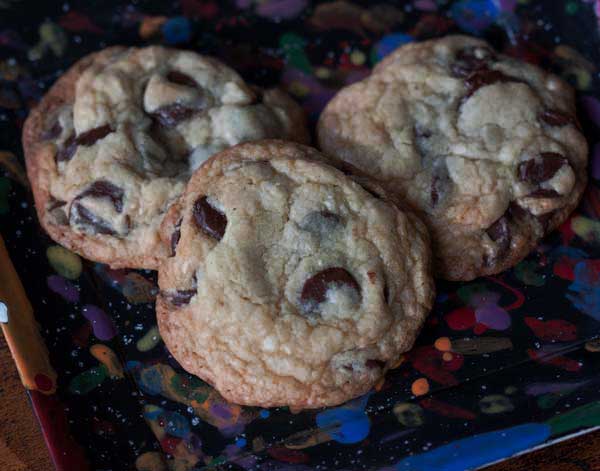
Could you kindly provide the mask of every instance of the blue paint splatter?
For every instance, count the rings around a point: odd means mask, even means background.
[[[492,0],[463,0],[453,4],[450,10],[450,16],[455,20],[459,27],[473,34],[477,34],[492,24],[498,18],[500,11],[496,3]]]
[[[188,42],[191,38],[192,32],[190,20],[184,17],[174,17],[165,22],[162,27],[162,32],[164,36],[165,40],[168,44],[179,44]]]
[[[369,395],[367,395],[347,403],[343,406],[323,411],[316,416],[317,426],[325,431],[336,441],[343,444],[350,444],[359,442],[368,436],[370,429],[370,420],[365,411]]]
[[[565,295],[573,304],[577,309],[595,319],[600,321],[600,267],[597,260],[586,260],[576,263],[574,270],[574,282],[568,287],[569,292]]]
[[[162,414],[164,422],[164,429],[166,433],[173,436],[181,438],[187,438],[191,431],[190,425],[187,419],[182,415],[176,412],[164,410]]]
[[[371,54],[371,60],[374,65],[398,47],[409,42],[413,41],[413,38],[409,35],[402,33],[393,33],[383,37],[381,40],[374,44]]]
[[[270,416],[270,412],[268,410],[264,409],[262,409],[259,413],[260,418],[265,419],[269,417]]]
[[[140,371],[136,376],[137,382],[140,388],[146,393],[152,395],[157,395],[161,393],[163,388],[162,381],[162,377],[158,369],[152,368],[147,368]]]
[[[242,438],[240,438],[236,440],[235,445],[240,448],[241,448],[245,447],[247,443],[246,439]]]
[[[405,458],[396,465],[397,471],[462,471],[476,468],[497,460],[509,457],[519,452],[544,442],[549,438],[551,431],[550,427],[545,424],[529,423],[502,430],[481,434],[455,441],[422,454]],[[477,449],[477,453],[472,452]]]

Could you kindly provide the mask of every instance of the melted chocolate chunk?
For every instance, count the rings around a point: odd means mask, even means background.
[[[197,82],[188,75],[184,73],[177,71],[173,70],[168,73],[166,77],[170,82],[180,85],[182,85],[194,88],[198,86]]]
[[[533,159],[525,161],[519,164],[518,169],[518,176],[521,181],[531,184],[539,184],[549,180],[556,174],[559,169],[568,164],[568,160],[563,156],[557,153],[549,152],[545,152],[540,154],[541,159]]]
[[[70,161],[74,155],[79,145],[89,147],[102,138],[115,131],[108,125],[104,125],[87,131],[77,136],[71,135],[65,142],[62,148],[57,152],[56,159],[57,162]]]
[[[52,140],[57,138],[61,135],[62,131],[62,127],[59,121],[57,121],[59,120],[55,121],[52,127],[46,130],[41,134],[41,138],[44,140]]]
[[[345,286],[355,291],[360,297],[361,291],[360,286],[349,272],[343,268],[337,267],[332,267],[321,271],[307,280],[304,284],[300,297],[300,301],[303,309],[308,315],[316,310],[317,306],[326,300],[328,290],[333,287],[338,287]]]
[[[388,303],[389,305],[390,298],[389,300],[390,296],[389,288],[387,282],[384,284],[383,291],[384,299],[387,305]]]
[[[510,229],[507,216],[505,214],[500,218],[488,228],[486,232],[491,239],[497,244],[498,250],[499,255],[503,254],[509,249],[510,245],[511,236]]]
[[[545,123],[551,126],[562,127],[571,124],[578,128],[580,127],[579,123],[575,116],[563,111],[555,109],[546,109],[539,115],[539,119]]]
[[[58,200],[52,197],[50,197],[50,199],[48,203],[47,210],[50,211],[50,212],[62,207],[65,206],[66,202],[61,200]]]
[[[439,200],[439,193],[440,177],[434,174],[431,184],[430,197],[431,195],[431,202],[432,206],[436,206]]]
[[[122,188],[118,187],[110,182],[105,180],[99,180],[94,182],[85,190],[74,199],[80,199],[88,197],[97,198],[105,198],[109,199],[118,213],[121,213],[123,209],[123,202],[124,192]]]
[[[419,138],[420,139],[427,139],[431,137],[432,135],[432,131],[424,127],[419,125],[415,125],[414,129],[415,137]]]
[[[163,292],[162,294],[167,300],[171,304],[176,307],[180,307],[189,304],[191,300],[191,298],[195,296],[198,290],[193,289],[191,290],[178,290],[173,293],[167,292]]]
[[[56,155],[56,159],[57,163],[60,162],[67,162],[71,160],[76,151],[78,145],[77,144],[75,135],[72,135],[68,138],[67,138],[62,147],[58,151]]]
[[[182,105],[178,103],[175,103],[170,105],[166,105],[158,109],[154,112],[150,114],[159,124],[166,128],[172,128],[176,126],[181,122],[190,118],[201,109],[199,107],[198,109]]]
[[[522,83],[522,81],[518,79],[509,76],[500,71],[487,69],[483,69],[474,72],[465,80],[465,84],[467,92],[463,100],[465,100],[473,95],[478,90],[483,87],[501,82],[511,82]]]
[[[478,47],[468,47],[458,51],[455,57],[455,61],[451,64],[450,69],[453,76],[459,78],[465,78],[475,71],[486,69],[491,61],[495,60],[495,53],[489,49]]]
[[[110,133],[114,132],[110,125],[105,125],[89,130],[77,136],[76,140],[76,144],[88,147],[91,146],[99,140],[105,137]]]
[[[370,359],[368,359],[365,364],[365,366],[369,369],[382,369],[385,367],[386,363],[380,360]]]
[[[552,189],[548,189],[540,188],[527,195],[528,197],[539,198],[556,198],[561,196],[559,193]]]
[[[206,196],[203,196],[194,203],[193,214],[194,220],[196,224],[203,232],[219,241],[221,240],[225,233],[227,224],[227,216],[211,205]]]
[[[69,218],[71,223],[72,224],[82,225],[90,229],[91,233],[110,235],[117,235],[116,231],[112,228],[108,222],[93,213],[79,203],[75,203],[71,205],[70,214]]]
[[[179,242],[181,234],[181,232],[180,228],[182,223],[182,219],[179,219],[179,220],[175,226],[175,229],[171,236],[170,241],[171,252],[171,256],[175,256],[176,254],[176,248]]]

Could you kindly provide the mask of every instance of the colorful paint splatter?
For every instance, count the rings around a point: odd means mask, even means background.
[[[526,0],[422,0],[387,2],[276,0],[218,2],[211,0],[137,1],[129,5],[45,2],[12,0],[0,2],[0,228],[33,305],[58,376],[37,370],[30,395],[60,469],[135,469],[143,471],[218,469],[308,470],[313,469],[462,470],[498,460],[580,430],[600,426],[600,343],[594,338],[600,334],[600,141],[599,24],[600,2],[569,0],[563,2]],[[157,287],[154,273],[112,269],[86,261],[50,241],[38,228],[21,160],[20,128],[29,110],[62,71],[84,54],[112,44],[166,44],[215,55],[239,70],[247,80],[262,85],[281,84],[301,103],[313,121],[336,90],[367,75],[371,67],[400,44],[458,31],[483,36],[508,54],[550,68],[574,85],[580,94],[581,118],[591,143],[590,186],[579,210],[524,261],[507,273],[462,284],[440,283],[436,306],[415,348],[367,395],[336,408],[315,411],[265,410],[228,404],[210,386],[184,372],[165,349],[156,326],[153,308]]]

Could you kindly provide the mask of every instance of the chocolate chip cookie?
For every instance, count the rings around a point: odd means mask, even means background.
[[[207,161],[192,177],[181,199],[172,206],[162,228],[163,237],[171,244],[171,256],[160,266],[157,314],[160,333],[170,351],[185,369],[213,384],[225,398],[239,404],[309,408],[338,404],[369,390],[412,344],[432,304],[434,289],[430,271],[430,248],[425,227],[416,217],[392,204],[375,184],[366,189],[350,177],[322,162],[326,158],[311,148],[282,141],[261,141],[232,147]]]
[[[359,167],[406,201],[421,214],[432,234],[436,271],[439,276],[455,280],[465,280],[502,271],[519,262],[544,235],[562,223],[576,206],[586,186],[587,144],[576,117],[573,90],[559,78],[536,67],[497,53],[484,41],[464,36],[448,37],[403,46],[384,59],[369,78],[341,90],[328,105],[320,118],[318,132],[320,146],[325,152]]]
[[[158,229],[166,211],[182,192],[192,171],[212,154],[239,142],[270,137],[279,137],[305,142],[308,137],[301,109],[282,91],[251,88],[231,69],[214,59],[189,52],[158,47],[136,48],[113,47],[83,58],[60,78],[29,117],[24,127],[23,138],[26,160],[40,222],[53,239],[87,258],[107,263],[114,267],[155,268],[169,250],[160,243]]]

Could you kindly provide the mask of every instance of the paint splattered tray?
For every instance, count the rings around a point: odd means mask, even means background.
[[[1,0],[0,15],[0,228],[49,352],[50,365],[41,340],[33,335],[30,313],[5,258],[1,265],[0,295],[9,305],[8,323],[3,325],[57,467],[66,470],[172,470],[225,469],[305,470],[314,469],[459,470],[475,468],[600,425],[600,308],[600,146],[594,142],[600,127],[600,49],[598,1],[422,0],[382,3],[333,1],[310,4],[307,0],[137,2],[49,2]],[[112,44],[169,44],[215,55],[239,70],[246,79],[261,85],[281,84],[301,102],[313,121],[335,90],[367,75],[372,65],[401,43],[459,31],[483,36],[507,53],[541,65],[567,78],[579,91],[580,114],[591,143],[590,185],[579,210],[524,261],[507,273],[462,284],[440,283],[436,306],[415,348],[376,390],[341,407],[296,413],[285,408],[267,410],[226,404],[208,385],[184,372],[165,349],[158,336],[153,308],[157,277],[151,272],[112,269],[83,260],[51,242],[38,226],[21,164],[20,128],[29,109],[64,69],[84,54]],[[429,385],[429,394],[413,396]]]

